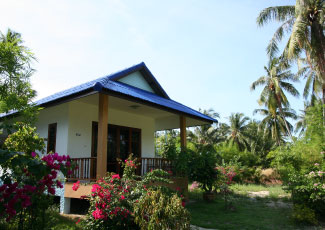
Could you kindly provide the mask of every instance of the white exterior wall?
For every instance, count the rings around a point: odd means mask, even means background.
[[[56,153],[57,152],[62,155],[63,154],[67,154],[68,138],[68,123],[69,105],[65,103],[57,106],[46,108],[40,111],[39,118],[38,116],[38,120],[36,123],[37,132],[41,135],[39,136],[43,138],[48,138],[48,125],[53,123],[57,123],[56,149]],[[44,143],[47,145],[47,142]],[[46,149],[45,147],[45,151],[46,153]]]
[[[71,101],[73,102],[69,102],[69,121],[68,142],[68,146],[67,150],[69,155],[73,157],[91,157],[91,145],[92,125],[92,121],[98,121],[98,107],[94,105],[84,103],[76,101]],[[141,129],[141,145],[142,157],[155,157],[154,141],[155,123],[154,119],[125,112],[108,108],[108,123],[111,124]]]

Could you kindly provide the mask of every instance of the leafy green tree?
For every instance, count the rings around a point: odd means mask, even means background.
[[[268,137],[269,136],[264,135],[264,131],[260,128],[259,128],[261,121],[252,120],[248,123],[246,131],[250,137],[250,149],[251,153],[257,156],[258,160],[257,164],[261,165],[264,169],[270,167],[270,161],[267,157],[268,153],[276,147],[276,143],[273,139]]]
[[[31,63],[35,58],[32,52],[27,47],[23,46],[23,41],[20,34],[8,29],[7,34],[0,33],[0,113],[6,113],[13,110],[22,112],[25,121],[29,123],[35,119],[35,112],[37,111],[30,102],[36,96],[36,92],[31,87],[29,80],[34,71],[31,66]]]
[[[229,117],[229,124],[230,122],[228,137],[227,135],[227,140],[230,144],[231,145],[235,144],[240,149],[238,150],[243,151],[245,149],[249,148],[249,137],[246,131],[249,118],[247,117],[242,113],[232,113]]]
[[[325,104],[325,38],[324,34],[325,2],[320,0],[297,0],[295,5],[270,7],[261,11],[257,19],[257,23],[259,26],[263,26],[272,20],[283,23],[275,32],[267,48],[267,52],[271,58],[275,56],[278,53],[279,49],[278,43],[283,39],[286,34],[290,35],[283,52],[282,57],[290,61],[292,60],[296,60],[300,57],[304,56],[308,64],[322,80],[323,102]]]
[[[290,104],[284,92],[286,92],[294,96],[298,97],[299,93],[297,90],[289,81],[296,81],[296,80],[290,70],[288,65],[281,62],[279,58],[274,58],[269,61],[268,66],[264,68],[267,74],[266,76],[262,76],[251,85],[251,90],[255,90],[257,86],[264,86],[259,99],[259,104],[267,107],[269,111],[275,115],[278,109],[283,118],[284,124],[286,128],[288,134],[292,139],[291,131],[286,121],[284,112],[282,108],[285,107],[289,108]]]
[[[263,130],[264,134],[266,137],[270,137],[280,146],[284,141],[284,135],[285,137],[287,126],[291,132],[293,130],[293,126],[285,119],[289,118],[296,119],[297,117],[294,110],[287,108],[283,108],[281,115],[279,110],[275,111],[277,112],[270,111],[267,109],[258,109],[254,110],[254,114],[259,113],[264,117],[260,124],[260,128]]]

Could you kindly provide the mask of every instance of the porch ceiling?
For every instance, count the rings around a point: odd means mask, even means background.
[[[138,115],[148,117],[155,119],[156,123],[156,131],[180,128],[180,124],[179,119],[180,114],[173,113],[160,109],[146,105],[113,96],[109,96],[109,108],[135,114]],[[77,99],[77,100],[81,102],[97,106],[98,104],[98,94],[95,94],[87,96]],[[209,123],[204,121],[188,117],[187,116],[186,125],[188,127],[190,127],[207,124]]]

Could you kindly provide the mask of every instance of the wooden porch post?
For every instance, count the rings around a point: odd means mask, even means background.
[[[101,178],[105,176],[107,172],[107,139],[108,117],[108,95],[103,94],[99,92],[98,114],[98,133],[97,154],[97,178]]]
[[[180,116],[180,133],[181,149],[184,150],[185,150],[186,146],[186,117],[182,116]]]

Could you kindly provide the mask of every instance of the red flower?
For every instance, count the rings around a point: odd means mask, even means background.
[[[73,184],[72,188],[75,192],[76,191],[79,189],[80,185],[80,181],[77,181],[77,182]]]
[[[96,209],[96,210],[92,212],[93,217],[96,219],[101,219],[105,218],[105,214],[104,216],[102,211],[103,210],[101,210],[97,208]]]
[[[119,174],[114,174],[116,175],[112,175],[112,179],[120,179],[120,178]]]
[[[96,192],[101,189],[101,186],[97,184],[93,184],[92,187],[91,193],[92,191],[93,193]]]
[[[78,223],[82,220],[81,219],[77,219],[79,220],[75,223],[78,224],[80,224]]]
[[[123,195],[121,195],[120,200],[124,200],[125,198],[125,196]]]

